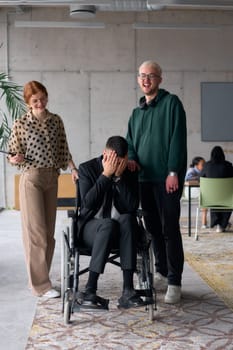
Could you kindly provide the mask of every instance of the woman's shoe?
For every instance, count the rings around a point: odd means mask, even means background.
[[[51,289],[49,290],[45,293],[42,295],[41,296],[41,297],[49,299],[53,298],[57,298],[60,297],[60,292],[58,292],[58,291],[54,289]]]
[[[209,226],[205,224],[204,223],[201,227],[201,229],[205,229],[209,228]]]

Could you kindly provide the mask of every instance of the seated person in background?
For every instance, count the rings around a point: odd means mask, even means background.
[[[232,163],[226,161],[223,149],[219,146],[215,146],[212,150],[210,160],[206,162],[199,176],[205,177],[212,178],[222,178],[233,177],[233,168]],[[223,232],[229,229],[230,225],[229,220],[231,215],[231,211],[218,212],[210,210],[211,227],[217,226],[217,232]]]
[[[186,173],[185,180],[185,181],[189,181],[194,180],[199,181],[200,176],[200,172],[201,172],[205,163],[205,159],[203,157],[197,156],[193,158],[189,168]],[[202,229],[207,228],[207,209],[203,209],[202,212]],[[192,188],[191,191],[191,197],[195,197],[194,198],[199,196],[199,189],[197,188]]]
[[[102,156],[90,160],[79,165],[79,187],[81,199],[81,207],[79,223],[79,232],[81,240],[85,246],[89,247],[92,251],[89,269],[89,275],[85,290],[83,294],[83,301],[91,305],[95,305],[97,298],[96,292],[99,275],[104,272],[106,262],[112,248],[119,248],[120,254],[121,269],[123,270],[123,290],[121,298],[119,300],[119,307],[126,308],[143,305],[143,300],[135,293],[133,282],[133,276],[136,269],[136,242],[138,229],[138,225],[135,213],[139,204],[137,173],[130,172],[127,168],[128,154],[128,145],[126,140],[120,136],[113,136],[108,139],[104,150]]]
[[[195,180],[199,180],[200,176],[200,173],[203,168],[203,167],[205,163],[205,159],[199,156],[195,157],[194,157],[190,166],[186,173],[185,177],[185,181]]]

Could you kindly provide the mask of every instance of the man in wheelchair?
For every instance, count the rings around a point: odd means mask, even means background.
[[[104,272],[105,265],[111,250],[115,248],[119,249],[121,268],[123,272],[123,287],[122,295],[118,300],[120,308],[127,308],[140,306],[144,305],[144,301],[137,294],[134,288],[133,281],[133,276],[136,269],[137,242],[138,226],[136,216],[136,212],[139,204],[137,174],[136,172],[131,172],[127,169],[128,153],[128,145],[126,140],[120,136],[113,136],[108,139],[104,150],[102,156],[95,158],[83,163],[79,167],[79,192],[81,199],[81,206],[78,224],[79,240],[92,251],[89,267],[89,274],[85,289],[82,295],[82,302],[88,305],[96,306],[101,299],[97,294],[97,287],[99,275]]]

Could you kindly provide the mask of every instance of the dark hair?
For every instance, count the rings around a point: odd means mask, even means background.
[[[225,155],[223,150],[220,146],[216,146],[212,149],[211,154],[211,161],[217,163],[223,161],[225,161]]]
[[[24,99],[26,103],[29,103],[29,101],[32,95],[34,95],[39,92],[40,92],[44,93],[46,97],[48,97],[48,93],[47,90],[44,85],[37,81],[31,81],[26,84],[25,84],[23,93]]]
[[[205,161],[205,159],[203,157],[197,156],[192,159],[192,163],[190,165],[191,168],[193,168],[197,165],[198,165],[201,160]]]
[[[112,136],[107,140],[106,144],[106,148],[111,149],[115,151],[119,157],[125,157],[128,151],[128,144],[126,140],[126,139],[120,136]]]

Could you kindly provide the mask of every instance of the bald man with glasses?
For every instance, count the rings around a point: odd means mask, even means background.
[[[128,157],[128,168],[132,171],[139,170],[140,199],[142,207],[146,211],[145,222],[148,230],[153,235],[153,245],[156,271],[155,276],[155,282],[157,289],[166,288],[165,302],[171,304],[179,302],[181,297],[181,287],[184,259],[183,247],[179,224],[180,214],[180,202],[187,165],[186,115],[182,104],[178,97],[161,88],[162,78],[162,70],[158,63],[153,61],[145,61],[140,65],[138,75],[138,83],[144,95],[139,102],[139,106],[134,109],[128,123],[127,141],[129,146]]]

